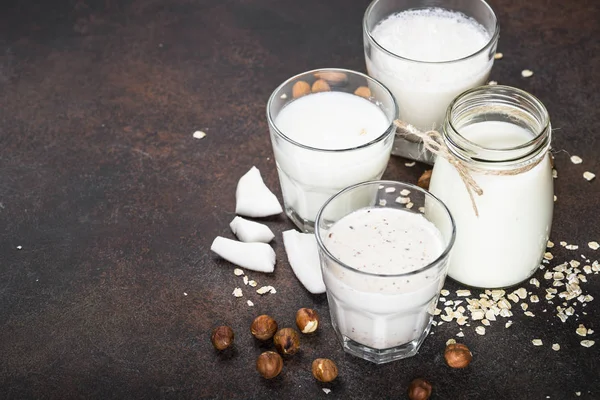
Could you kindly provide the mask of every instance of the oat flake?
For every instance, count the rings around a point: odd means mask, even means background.
[[[571,162],[574,164],[580,164],[584,161],[579,156],[575,155],[574,155],[570,157]]]
[[[556,343],[552,345],[552,349],[555,351],[559,351],[560,349],[560,345],[557,343]]]
[[[405,163],[405,166],[408,167],[412,167],[416,164],[414,161],[412,162]]]
[[[595,174],[591,172],[587,171],[586,170],[583,174],[584,179],[588,180],[586,181],[591,181],[595,178]]]
[[[245,274],[244,273],[243,270],[239,268],[235,268],[234,271],[233,271],[236,276],[240,276]]]
[[[595,343],[595,341],[593,340],[584,340],[580,342],[581,346],[586,347],[588,348],[593,346]]]
[[[485,335],[486,332],[485,327],[481,326],[477,326],[479,327],[476,327],[475,332],[480,335]]]
[[[243,296],[242,289],[240,288],[235,288],[233,292],[232,291],[233,296],[237,297],[238,298]]]
[[[247,304],[249,307],[253,307],[254,305],[254,304],[251,300],[247,300]]]
[[[193,137],[196,139],[204,139],[202,138],[206,137],[206,133],[202,131],[196,131],[193,133]]]
[[[533,345],[536,346],[542,346],[543,344],[542,340],[540,339],[533,339],[532,342]]]
[[[526,78],[531,77],[533,75],[533,71],[532,71],[528,69],[524,69],[526,70],[522,70],[521,75]]]
[[[594,241],[588,243],[588,247],[593,250],[598,250],[600,248],[600,244],[598,242]]]

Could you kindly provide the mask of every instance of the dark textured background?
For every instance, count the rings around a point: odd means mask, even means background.
[[[343,353],[334,338],[325,296],[311,296],[297,282],[288,265],[279,233],[293,226],[283,215],[267,220],[276,233],[277,266],[274,275],[249,274],[260,283],[274,285],[279,293],[260,298],[246,287],[243,300],[230,294],[242,281],[232,273],[233,267],[208,251],[216,235],[232,236],[227,225],[234,216],[235,186],[240,176],[256,164],[268,185],[281,197],[265,119],[265,105],[270,92],[289,76],[316,67],[337,66],[364,71],[361,19],[368,1],[268,0],[239,1],[137,0],[73,1],[11,0],[0,5],[0,399],[41,398],[226,398],[247,399],[327,397],[309,373],[312,358],[328,356],[339,364],[340,378],[330,386],[329,398],[403,398],[410,379],[421,376],[432,381],[437,399],[570,399],[579,390],[586,399],[600,399],[600,275],[591,275],[584,289],[597,298],[584,309],[588,313],[561,323],[542,301],[532,319],[515,312],[514,325],[507,331],[499,321],[480,337],[467,327],[465,341],[476,357],[467,370],[449,370],[442,358],[445,341],[459,330],[455,323],[439,326],[414,358],[378,367]],[[600,174],[600,111],[600,5],[599,1],[493,0],[502,28],[499,49],[506,56],[495,64],[491,79],[528,90],[547,104],[555,129],[556,164],[559,174],[552,240],[580,244],[580,251],[570,253],[557,245],[554,261],[566,261],[583,253],[595,259],[599,256],[584,245],[591,240],[600,241],[599,210],[600,178],[588,183],[581,177],[585,169]],[[282,375],[272,382],[261,379],[254,370],[254,359],[262,350],[249,334],[250,321],[261,312],[272,314],[284,326],[292,326],[295,311],[301,306],[315,307],[323,316],[322,328],[316,336],[303,338],[303,351],[286,363]],[[231,325],[237,333],[234,351],[216,354],[209,341],[210,329],[222,323]],[[403,159],[393,158],[384,177],[415,182],[425,166],[406,168]],[[582,348],[574,331],[580,321],[596,330],[594,348]],[[579,154],[585,163],[571,165],[568,154]],[[519,74],[524,67],[536,73],[527,80]],[[191,137],[198,129],[208,132],[202,141]],[[532,338],[544,339],[544,347],[532,347]],[[555,341],[563,346],[558,353],[549,348]],[[257,305],[250,309],[244,300],[251,299]]]

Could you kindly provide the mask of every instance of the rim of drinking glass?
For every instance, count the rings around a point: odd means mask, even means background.
[[[352,151],[368,147],[383,140],[396,131],[394,123],[398,116],[398,106],[394,97],[387,87],[377,80],[367,75],[360,72],[341,68],[319,68],[297,74],[289,78],[282,83],[273,91],[268,100],[266,108],[267,118],[269,126],[273,128],[277,135],[293,145],[312,151],[327,152],[331,153]],[[383,133],[376,138],[366,143],[353,147],[338,149],[325,149],[308,146],[293,140],[284,134],[277,126],[271,114],[271,105],[275,98],[283,87],[290,82],[306,75],[313,75],[318,72],[341,72],[360,76],[380,87],[388,96],[391,99],[393,116],[389,125]]]
[[[466,60],[476,56],[480,54],[493,45],[493,43],[497,42],[499,36],[500,28],[497,16],[489,4],[484,0],[478,0],[486,7],[493,17],[495,22],[494,27],[494,31],[490,37],[489,41],[485,45],[475,52],[467,56],[456,59],[440,61],[425,61],[404,57],[390,51],[378,43],[372,35],[367,25],[367,17],[378,2],[383,0],[373,0],[367,8],[363,17],[363,32],[365,32],[370,42],[383,52],[388,54],[388,55],[398,59],[419,63],[428,64],[446,64],[458,62]],[[421,7],[424,8],[437,8],[435,7]],[[454,11],[448,8],[447,10]]]
[[[416,275],[434,267],[447,257],[452,248],[455,241],[456,233],[456,225],[453,217],[450,211],[444,202],[430,192],[416,185],[406,182],[386,180],[376,180],[363,182],[346,187],[328,199],[319,210],[315,219],[315,235],[318,246],[328,258],[344,268],[356,273],[368,276],[385,278],[404,277]],[[379,185],[397,185],[399,184],[405,186],[415,191],[423,193],[426,197],[430,197],[436,202],[443,207],[450,220],[452,228],[451,236],[443,251],[437,258],[426,265],[416,270],[398,274],[385,274],[371,273],[359,270],[341,261],[329,251],[321,239],[319,221],[320,223],[323,210],[335,199],[340,196],[361,186]]]
[[[517,158],[517,160],[527,156],[538,149],[540,141],[551,127],[550,120],[548,111],[542,102],[535,96],[528,92],[521,89],[505,85],[484,85],[467,90],[462,93],[452,100],[446,111],[446,120],[453,132],[454,132],[471,147],[476,150],[480,150],[502,154],[518,150],[525,149],[532,146],[537,145],[532,151]],[[512,91],[526,99],[532,103],[537,108],[541,111],[544,124],[542,129],[537,132],[532,132],[534,135],[532,139],[522,144],[516,146],[503,148],[486,147],[478,144],[466,138],[460,134],[460,130],[455,127],[451,118],[450,118],[454,108],[457,103],[465,98],[478,92],[491,92],[490,94],[500,94],[508,91]],[[498,162],[498,161],[492,161],[486,160],[486,162]],[[443,135],[447,136],[445,131]],[[506,160],[501,160],[500,162],[504,162]]]

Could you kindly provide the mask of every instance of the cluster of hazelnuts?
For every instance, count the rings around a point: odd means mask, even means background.
[[[295,329],[291,328],[278,329],[278,323],[268,315],[260,315],[253,320],[250,329],[252,334],[255,338],[263,341],[272,339],[276,350],[263,352],[256,361],[256,367],[261,376],[267,379],[273,379],[281,373],[283,366],[283,356],[291,356],[297,353],[300,347],[300,335]],[[312,372],[315,378],[322,382],[331,382],[338,376],[338,370],[336,365],[331,359],[317,358],[312,362]],[[299,330],[305,334],[315,333],[319,324],[319,315],[314,309],[302,308],[296,312],[296,324]],[[214,347],[219,350],[223,350],[233,345],[234,335],[233,330],[227,326],[220,326],[214,329],[211,338]]]

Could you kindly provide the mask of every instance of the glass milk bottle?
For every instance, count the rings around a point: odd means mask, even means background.
[[[507,86],[482,86],[465,92],[457,97],[448,108],[442,134],[444,143],[448,148],[450,156],[460,161],[483,192],[480,196],[473,192],[474,204],[458,171],[446,158],[438,156],[432,172],[430,191],[447,205],[455,219],[457,235],[450,261],[448,276],[468,286],[484,288],[499,288],[515,285],[527,279],[537,270],[543,257],[550,231],[553,213],[553,185],[551,157],[549,153],[551,138],[551,127],[547,110],[539,100],[527,92]]]

